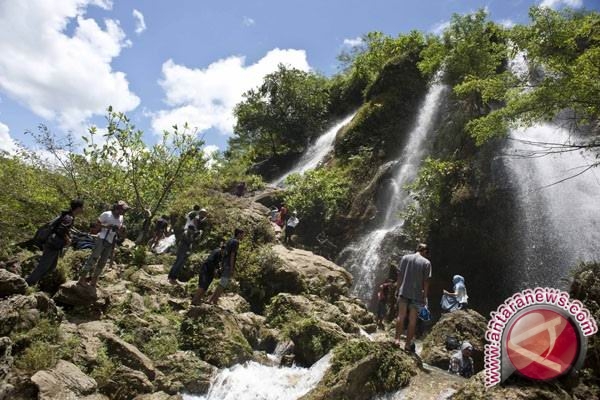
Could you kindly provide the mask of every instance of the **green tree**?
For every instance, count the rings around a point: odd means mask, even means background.
[[[278,71],[266,76],[261,86],[244,94],[244,100],[235,107],[235,114],[237,121],[233,138],[229,141],[232,148],[246,148],[251,146],[257,157],[261,159],[289,152],[298,152],[304,150],[309,142],[324,129],[328,115],[328,101],[327,82],[326,78],[311,72],[306,72],[295,69],[289,69],[280,65]]]

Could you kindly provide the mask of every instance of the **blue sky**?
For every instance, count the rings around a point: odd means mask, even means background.
[[[224,148],[234,122],[230,111],[244,91],[259,84],[263,76],[281,63],[330,75],[338,70],[336,56],[364,33],[375,30],[394,35],[415,29],[427,32],[439,31],[454,13],[465,13],[486,7],[492,19],[506,24],[527,22],[529,6],[540,4],[540,0],[427,0],[409,1],[387,0],[307,0],[303,1],[245,0],[200,1],[194,0],[26,0],[20,1],[0,0],[0,75],[0,149],[12,149],[12,139],[30,145],[32,140],[22,133],[44,123],[59,134],[70,131],[79,137],[91,123],[103,127],[103,111],[110,104],[128,113],[137,126],[145,131],[147,142],[155,141],[157,132],[175,123],[189,122],[203,133],[208,145]],[[545,5],[555,8],[567,6],[600,10],[599,0],[543,0]]]

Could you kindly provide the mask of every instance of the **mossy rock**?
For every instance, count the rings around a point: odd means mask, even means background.
[[[220,368],[230,367],[236,364],[250,360],[252,356],[252,349],[239,327],[234,315],[228,311],[212,305],[204,304],[190,308],[180,327],[179,338],[181,349],[192,351],[201,359]]]
[[[368,90],[366,96],[367,101],[361,108],[351,123],[341,130],[336,139],[335,152],[338,157],[347,158],[358,153],[361,147],[369,147],[384,160],[388,160],[396,156],[402,145],[406,135],[412,127],[416,113],[427,88],[426,82],[417,67],[418,57],[413,54],[406,54],[390,60]]]
[[[327,399],[346,400],[367,400],[381,394],[395,392],[409,384],[411,377],[415,375],[418,367],[417,361],[407,353],[398,349],[390,342],[373,342],[362,339],[344,342],[334,349],[331,366],[317,387],[301,398],[301,400],[323,400]]]
[[[585,305],[598,324],[600,321],[600,263],[590,263],[580,265],[574,272],[574,276],[570,291],[571,297],[579,300]],[[600,337],[596,334],[588,338],[588,346],[584,367],[591,369],[596,377],[600,376]]]
[[[482,315],[473,310],[464,311],[460,310],[455,312],[444,314],[440,320],[435,324],[423,341],[423,350],[421,354],[424,362],[442,369],[448,369],[450,359],[454,350],[447,351],[445,345],[447,336],[454,336],[460,341],[469,341],[474,347],[473,357],[475,372],[482,371],[484,364],[483,354],[485,342],[485,333],[487,329],[487,321]]]
[[[337,344],[347,339],[347,335],[335,324],[314,318],[307,318],[295,321],[287,325],[284,330],[284,334],[292,340],[294,344],[294,350],[295,360],[300,366],[309,367],[324,356]]]
[[[165,375],[158,378],[158,386],[164,391],[170,394],[176,394],[181,392],[185,392],[191,394],[203,394],[208,391],[212,377],[216,374],[217,368],[201,360],[192,352],[184,352],[180,351],[168,356],[164,360],[157,362],[157,368]]]

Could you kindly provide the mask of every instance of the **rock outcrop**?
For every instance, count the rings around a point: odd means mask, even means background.
[[[0,269],[0,298],[7,297],[16,294],[25,294],[27,289],[27,285],[24,279],[18,275],[10,272],[5,269]]]
[[[42,317],[52,320],[61,320],[62,314],[51,300],[43,293],[37,293],[28,296],[20,295],[16,295],[0,301],[0,336],[8,335],[14,330],[27,330],[33,328],[39,321]]]
[[[39,371],[31,377],[31,381],[39,388],[38,400],[54,400],[58,399],[69,400],[77,400],[86,395],[90,395],[96,391],[97,385],[96,381],[83,373],[78,367],[73,364],[63,360],[59,360],[55,367],[47,371]]]
[[[455,312],[444,314],[423,340],[423,350],[421,355],[425,363],[444,369],[448,369],[450,359],[452,355],[456,350],[447,350],[445,345],[447,337],[453,336],[460,341],[469,341],[474,347],[473,357],[475,372],[481,371],[484,367],[483,362],[483,356],[485,341],[485,333],[487,329],[487,321],[482,315],[473,310],[464,311],[460,310]]]

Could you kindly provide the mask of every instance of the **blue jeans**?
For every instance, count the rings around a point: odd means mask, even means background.
[[[188,252],[190,248],[190,243],[186,242],[187,241],[182,241],[178,248],[176,259],[168,274],[168,279],[177,279],[181,270],[184,266],[188,256]]]

